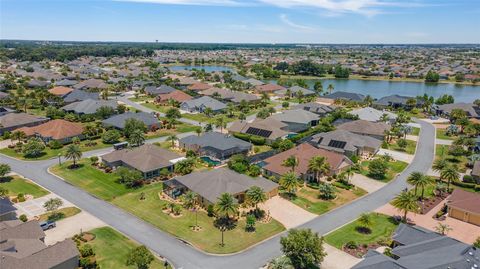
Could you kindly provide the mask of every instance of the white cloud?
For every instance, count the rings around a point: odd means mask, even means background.
[[[184,5],[191,5],[212,6],[244,6],[248,4],[239,1],[233,0],[115,0],[113,1],[126,2],[151,3],[156,4],[161,4]]]
[[[286,14],[281,14],[280,17],[281,20],[287,25],[294,28],[306,31],[311,31],[315,30],[314,28],[307,26],[298,24],[293,22],[288,18]]]

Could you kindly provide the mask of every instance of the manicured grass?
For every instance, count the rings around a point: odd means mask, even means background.
[[[452,164],[457,166],[459,170],[459,172],[464,172],[467,170],[467,166],[468,162],[467,156],[464,155],[460,156],[455,156],[448,154],[449,145],[440,145],[436,144],[436,149],[435,156],[436,154],[436,159],[445,158],[446,160]]]
[[[124,194],[132,190],[126,187],[122,184],[116,182],[118,178],[114,175],[105,173],[92,166],[91,165],[89,160],[82,159],[79,163],[79,167],[75,169],[68,168],[71,163],[69,162],[61,165],[56,165],[50,168],[51,172],[61,177],[70,183],[81,188],[94,195],[102,199],[109,201],[119,196]]]
[[[68,145],[64,145],[61,149],[52,149],[46,146],[44,152],[37,158],[24,156],[23,152],[18,152],[14,149],[8,148],[0,149],[0,153],[7,155],[14,158],[25,160],[44,160],[53,158],[58,157],[59,154],[63,155]],[[113,146],[110,144],[106,144],[101,141],[101,139],[97,139],[92,141],[84,140],[80,142],[80,149],[84,152],[104,148]],[[96,142],[97,144],[92,146],[88,146],[85,144],[89,142]]]
[[[353,241],[360,245],[374,243],[383,238],[390,239],[393,232],[396,228],[398,224],[389,216],[377,213],[372,213],[370,214],[372,222],[371,229],[371,234],[366,234],[358,232],[356,228],[360,226],[357,220],[338,229],[329,234],[324,237],[326,242],[331,245],[339,249],[342,249],[343,245],[350,241]]]
[[[393,160],[388,163],[388,170],[386,174],[383,179],[379,179],[373,178],[377,180],[384,182],[388,182],[392,180],[397,174],[402,172],[408,165],[408,163],[396,160]],[[361,174],[366,176],[372,178],[369,173],[368,168],[370,161],[365,161],[361,162],[361,171],[359,171]]]
[[[388,145],[388,149],[392,150],[399,151],[409,154],[415,154],[416,146],[416,141],[410,140],[407,139],[407,146],[404,148],[399,147],[397,143],[393,143]]]
[[[337,188],[337,197],[332,200],[323,200],[319,198],[319,190],[308,187],[304,187],[298,191],[296,195],[291,201],[295,204],[312,213],[320,215],[325,213],[337,207],[347,203],[357,198],[366,194],[367,192],[359,187],[355,190],[348,190]]]
[[[131,240],[120,233],[109,227],[100,227],[89,232],[95,235],[95,239],[87,243],[93,247],[97,263],[100,265],[100,268],[129,268],[133,269],[137,267],[133,266],[126,266],[127,257],[130,251],[139,245],[139,244]],[[149,267],[151,269],[164,269],[164,262],[157,259],[154,260]]]
[[[146,101],[151,102],[153,101],[153,98],[149,96],[138,96],[138,98],[132,97],[133,98],[128,98],[128,100],[130,100],[134,102],[142,102]]]
[[[412,131],[411,135],[418,136],[420,132],[420,128],[414,127],[412,127]]]
[[[152,224],[160,229],[189,242],[202,250],[213,253],[230,253],[242,250],[254,244],[270,237],[286,229],[278,222],[272,219],[269,223],[265,224],[256,222],[256,232],[245,232],[245,222],[242,218],[238,222],[236,228],[229,230],[224,233],[225,247],[220,247],[221,237],[221,233],[213,224],[214,218],[208,217],[205,211],[198,211],[198,224],[203,230],[195,232],[190,228],[195,225],[195,213],[187,210],[183,209],[181,217],[172,217],[162,212],[162,208],[167,202],[159,198],[159,194],[162,190],[161,184],[149,185],[146,189],[136,191],[119,197],[113,200],[114,204]],[[142,192],[146,195],[144,200],[139,200]]]
[[[272,147],[271,147],[267,145],[257,145],[253,147],[253,150],[255,154],[257,154],[265,152],[272,150]]]
[[[60,217],[54,220],[56,221],[73,216],[81,212],[82,211],[78,208],[74,207],[66,207],[60,209],[55,212],[48,212],[43,214],[39,216],[39,220],[41,221],[45,221],[49,219],[49,216],[53,214],[57,215],[57,213]]]
[[[448,136],[446,133],[446,129],[442,129],[438,128],[436,130],[436,137],[437,139],[450,140],[454,140],[459,136]]]
[[[49,192],[41,187],[21,177],[17,176],[13,176],[9,177],[5,177],[0,179],[0,187],[8,190],[8,196],[16,196],[21,193],[25,195],[31,195],[35,198],[41,197],[45,195],[49,194]]]

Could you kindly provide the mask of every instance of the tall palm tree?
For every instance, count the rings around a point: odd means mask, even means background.
[[[284,174],[280,179],[279,183],[281,187],[285,189],[288,193],[293,194],[295,194],[296,190],[297,190],[298,182],[297,176],[292,172],[291,172]]]
[[[442,158],[435,161],[432,166],[432,169],[437,172],[441,172],[443,169],[449,165],[448,161],[444,158]]]
[[[167,141],[171,141],[171,147],[173,148],[175,145],[175,141],[179,140],[178,139],[176,135],[174,134],[172,134],[167,137]]]
[[[291,172],[295,172],[295,168],[298,166],[299,162],[296,156],[292,155],[283,161],[282,166],[288,167],[291,168]]]
[[[228,193],[224,193],[222,194],[221,194],[217,201],[217,202],[214,207],[217,214],[221,216],[223,216],[229,219],[231,215],[235,215],[238,211],[238,204],[232,195]]]
[[[198,137],[199,136],[202,134],[202,128],[201,127],[197,127],[196,129],[195,127],[195,131]]]
[[[334,89],[334,88],[333,84],[329,84],[327,88],[327,89],[329,93],[330,95]]]
[[[138,146],[139,146],[143,144],[145,140],[145,137],[143,131],[139,129],[137,129],[133,131],[129,134],[128,141],[131,145]]]
[[[253,205],[254,205],[255,209],[258,209],[258,204],[261,203],[265,202],[267,199],[267,197],[263,189],[257,186],[253,186],[249,188],[246,193],[247,201]]]
[[[394,198],[391,203],[396,208],[404,212],[403,220],[406,221],[407,219],[407,214],[408,212],[412,212],[416,213],[419,212],[419,206],[417,202],[417,197],[412,193],[407,191],[403,191]]]
[[[183,204],[185,208],[190,209],[194,208],[196,206],[197,202],[197,194],[191,191],[190,191],[186,193],[183,198]]]
[[[413,172],[408,176],[407,180],[407,184],[408,183],[414,186],[414,194],[417,195],[417,190],[419,186],[419,182],[421,182],[422,181],[424,176],[422,173],[418,172]]]
[[[425,199],[424,198],[424,194],[426,186],[427,187],[434,184],[435,181],[434,178],[430,177],[431,176],[424,175],[418,183],[417,181],[418,187],[422,188],[421,189],[421,200]]]
[[[328,172],[330,168],[329,164],[323,156],[316,156],[309,160],[308,169],[313,172],[314,172],[316,181],[319,182],[320,180],[320,176],[324,174],[329,173]]]
[[[357,221],[361,226],[362,227],[366,229],[366,230],[370,230],[370,228],[373,224],[373,222],[370,214],[366,213],[362,213],[358,219]]]
[[[221,116],[222,117],[218,117],[215,121],[215,126],[218,128],[220,128],[220,132],[223,133],[223,129],[226,128],[227,124],[225,118]]]
[[[442,169],[440,173],[440,177],[447,180],[447,190],[450,190],[449,186],[452,181],[458,181],[460,177],[460,175],[456,166],[450,165],[448,165]]]
[[[65,158],[73,160],[73,167],[76,167],[76,161],[80,159],[82,157],[82,153],[79,146],[75,144],[71,144],[66,148],[65,155],[64,153]]]

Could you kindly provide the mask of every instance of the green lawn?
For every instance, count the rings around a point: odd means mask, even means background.
[[[312,213],[320,215],[325,213],[337,207],[352,201],[353,200],[366,194],[367,192],[360,188],[348,190],[337,188],[337,198],[330,200],[323,200],[319,198],[319,190],[308,187],[304,187],[297,192],[297,195],[290,201],[295,204]]]
[[[81,212],[82,211],[78,208],[74,207],[66,207],[56,211],[55,214],[59,214],[61,216],[58,218],[54,220],[56,221],[73,216]],[[49,213],[45,213],[39,216],[39,220],[42,221],[48,220],[50,215],[52,215],[52,213],[48,212]]]
[[[442,129],[438,128],[436,130],[436,138],[439,139],[450,140],[454,140],[459,136],[448,136],[446,133],[446,129]]]
[[[404,148],[399,147],[397,143],[395,143],[388,145],[388,149],[392,150],[399,151],[409,154],[415,154],[416,146],[417,142],[412,140],[408,140],[407,138],[407,146]]]
[[[104,269],[129,268],[133,269],[137,267],[133,266],[125,266],[127,258],[130,251],[139,245],[139,244],[131,240],[120,233],[109,227],[100,227],[89,232],[95,235],[95,239],[87,243],[93,247],[97,263]],[[156,259],[149,266],[150,269],[165,269],[163,261]]]
[[[116,197],[132,191],[122,184],[116,182],[117,177],[112,174],[108,174],[101,171],[91,165],[89,160],[84,159],[80,161],[80,167],[72,170],[67,167],[71,164],[69,163],[64,163],[61,165],[56,165],[50,168],[51,172],[63,178],[70,183],[81,188],[98,197],[105,200],[110,201]]]
[[[253,147],[253,150],[255,154],[257,154],[265,152],[272,150],[272,147],[268,145],[257,145]]]
[[[370,213],[372,222],[371,229],[372,233],[368,234],[361,233],[357,231],[357,227],[359,227],[359,224],[357,220],[340,228],[325,236],[325,241],[329,244],[341,250],[343,245],[350,241],[355,241],[358,245],[365,244],[374,243],[381,239],[390,239],[393,232],[396,229],[397,225],[393,219],[389,216],[377,213]]]
[[[466,172],[467,168],[468,161],[467,156],[455,156],[448,154],[448,150],[449,146],[447,145],[440,145],[436,144],[436,149],[435,156],[436,154],[436,159],[444,158],[449,162],[457,166],[459,170],[459,172]]]
[[[414,127],[412,127],[412,131],[411,135],[418,136],[420,132],[420,128]]]
[[[255,232],[245,232],[245,222],[242,218],[233,230],[226,231],[224,235],[225,245],[226,246],[222,247],[218,244],[221,242],[221,233],[213,224],[213,218],[207,216],[206,212],[200,211],[198,214],[198,224],[202,227],[201,231],[196,232],[191,229],[191,226],[195,225],[195,213],[185,210],[182,211],[182,217],[174,218],[162,212],[162,206],[168,202],[160,199],[158,194],[163,190],[161,184],[153,184],[142,190],[135,191],[114,199],[112,203],[137,216],[159,228],[175,236],[188,241],[197,247],[207,252],[214,253],[230,253],[242,250],[254,244],[270,237],[286,229],[278,222],[273,220],[267,224],[257,223]],[[140,196],[143,191],[145,196],[145,200],[140,200]]]
[[[375,179],[386,183],[387,182],[391,181],[397,174],[402,172],[408,165],[408,163],[396,160],[393,160],[388,163],[388,169],[387,173],[384,177],[383,179]],[[373,178],[369,175],[368,166],[368,165],[370,161],[365,161],[361,162],[361,169],[360,173],[368,177]]]
[[[8,190],[8,196],[16,196],[21,193],[25,195],[31,195],[35,198],[41,197],[45,195],[49,194],[49,192],[41,187],[21,177],[17,176],[13,176],[9,177],[5,177],[0,179],[0,187]]]
[[[25,160],[44,160],[53,158],[58,157],[59,154],[63,154],[66,149],[67,145],[62,148],[58,149],[52,149],[46,146],[42,155],[36,158],[30,157],[26,157],[22,152],[18,152],[14,149],[8,148],[0,149],[0,153],[10,156],[14,158]],[[90,146],[85,145],[90,141],[86,140],[81,141],[80,145],[80,149],[84,152],[104,148],[113,146],[111,144],[107,144],[103,143],[101,139],[97,139],[89,142],[95,142],[98,144]]]

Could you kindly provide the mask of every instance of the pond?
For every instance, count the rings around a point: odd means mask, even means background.
[[[444,94],[448,94],[454,96],[456,102],[472,102],[476,99],[480,99],[480,85],[475,86],[469,85],[461,85],[450,83],[429,84],[418,82],[392,81],[367,80],[349,79],[322,79],[323,88],[325,92],[329,84],[333,84],[334,88],[333,92],[338,91],[342,91],[358,93],[365,95],[369,95],[377,99],[386,96],[395,94],[414,97],[420,95],[427,94],[436,98]],[[306,81],[306,82],[312,90],[314,83],[318,80],[312,79]],[[276,81],[270,81],[274,83]]]
[[[200,70],[203,69],[207,72],[218,72],[227,71],[234,72],[234,69],[230,67],[218,65],[198,65],[192,66],[182,65],[179,65],[175,66],[168,66],[168,68],[172,71],[189,70],[196,69]]]

